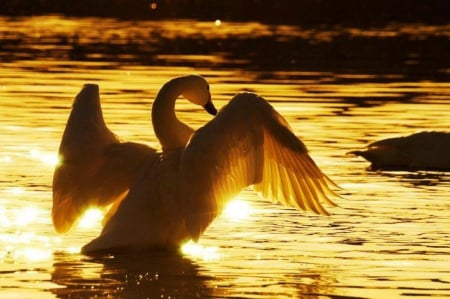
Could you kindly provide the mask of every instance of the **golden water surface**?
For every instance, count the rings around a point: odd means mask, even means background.
[[[126,44],[122,36],[140,36],[141,25],[108,21],[102,25],[96,19],[75,19],[63,21],[59,16],[14,20],[1,19],[1,35],[13,35],[22,42],[29,41],[25,51],[14,53],[19,47],[11,49],[0,48],[3,56],[9,51],[13,58],[2,60],[0,76],[0,298],[335,298],[342,296],[351,298],[450,297],[450,174],[443,172],[368,171],[368,162],[345,154],[378,139],[409,134],[423,130],[450,130],[450,83],[437,80],[415,80],[396,74],[349,73],[336,71],[268,70],[243,68],[238,60],[219,53],[207,53],[203,55],[163,53],[152,54],[159,63],[142,65],[129,63],[126,52],[118,61],[104,58],[101,53],[79,60],[65,56],[67,44],[60,42],[66,33],[96,25],[101,29],[78,36],[80,45],[86,39],[100,38],[115,34],[117,42]],[[52,174],[59,142],[75,95],[86,82],[99,83],[105,120],[112,131],[123,139],[158,146],[150,121],[150,106],[160,86],[171,77],[190,73],[202,74],[209,81],[216,106],[221,107],[239,90],[252,90],[266,98],[288,120],[295,132],[309,148],[311,155],[324,172],[341,186],[339,207],[329,209],[331,216],[324,217],[277,206],[262,200],[250,190],[244,191],[229,209],[213,223],[197,245],[187,245],[181,255],[153,252],[146,254],[90,258],[78,254],[79,248],[97,235],[101,228],[98,214],[91,212],[74,231],[66,235],[55,234],[50,218]],[[216,23],[185,21],[178,25],[171,22],[144,23],[168,38],[196,35],[199,31],[211,38],[254,35],[265,36],[283,30],[282,38],[332,38],[333,31],[301,33],[285,26],[271,27],[260,24],[236,24]],[[197,128],[210,119],[210,115],[181,99],[177,104],[179,118]],[[359,31],[352,34],[373,35],[394,34],[400,30],[387,28],[379,31]],[[435,30],[404,27],[403,31],[413,34],[434,34]],[[45,49],[34,52],[33,37],[46,41],[34,45]],[[226,67],[213,67],[224,60],[230,60]]]

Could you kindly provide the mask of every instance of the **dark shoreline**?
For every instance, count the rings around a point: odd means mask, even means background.
[[[181,19],[213,20],[218,19],[230,21],[256,21],[269,24],[292,24],[304,26],[331,25],[337,25],[362,27],[381,26],[394,22],[407,23],[442,24],[449,24],[450,1],[446,0],[331,0],[275,0],[271,1],[249,0],[233,0],[221,1],[199,0],[66,0],[42,0],[38,1],[22,0],[9,0],[3,2],[0,8],[0,15],[11,16],[27,16],[53,14],[59,14],[70,17],[106,17],[131,20],[155,20],[176,18]]]
[[[140,22],[124,22],[108,20],[117,26],[136,26],[139,30],[132,30],[132,36],[120,36],[102,31],[83,37],[86,29],[64,32],[46,31],[44,26],[41,31],[26,33],[14,31],[14,25],[8,30],[0,32],[0,61],[7,62],[22,60],[47,59],[71,61],[98,61],[135,65],[168,66],[175,65],[179,66],[230,69],[236,68],[266,72],[279,71],[305,71],[330,72],[353,74],[371,74],[381,78],[387,75],[391,78],[396,76],[413,81],[432,80],[438,82],[448,82],[450,75],[450,54],[447,50],[450,44],[447,34],[428,34],[420,35],[411,31],[416,27],[410,25],[408,32],[376,36],[366,35],[351,35],[341,27],[335,30],[332,38],[323,40],[275,35],[271,36],[230,36],[224,37],[199,34],[173,37],[167,36],[152,28],[140,28]],[[169,57],[187,57],[197,55],[216,56],[220,59],[208,60],[173,60]],[[93,24],[90,31],[95,32],[95,23],[103,19],[85,19]],[[446,30],[447,26],[440,26],[434,30]],[[317,30],[318,36],[322,32]]]

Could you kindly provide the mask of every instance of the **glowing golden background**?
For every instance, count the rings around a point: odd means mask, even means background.
[[[178,21],[140,22],[90,18],[80,19],[54,16],[17,19],[0,18],[1,56],[0,88],[0,298],[89,298],[94,295],[109,298],[184,298],[192,296],[202,298],[328,298],[334,296],[385,298],[445,296],[449,294],[450,219],[449,210],[450,174],[438,172],[372,172],[365,170],[369,163],[344,153],[378,139],[408,134],[421,130],[450,130],[448,62],[439,63],[440,56],[424,57],[423,53],[397,53],[404,61],[371,60],[376,54],[352,53],[348,62],[340,54],[328,52],[343,39],[362,50],[364,42],[373,41],[379,51],[383,41],[394,50],[396,41],[406,40],[414,46],[419,39],[436,41],[435,54],[440,52],[440,40],[448,41],[449,26],[405,25],[397,24],[371,29],[341,28],[304,29],[296,27],[247,23]],[[60,236],[55,233],[50,220],[52,172],[57,150],[73,98],[85,82],[100,84],[105,121],[123,139],[158,146],[150,124],[150,106],[160,86],[171,77],[196,72],[208,78],[217,108],[223,106],[237,90],[253,90],[269,100],[287,119],[308,147],[320,168],[343,188],[340,207],[332,209],[330,217],[320,217],[260,201],[252,191],[244,191],[231,208],[211,226],[198,245],[186,245],[182,256],[154,253],[143,256],[121,256],[93,259],[76,254],[79,248],[98,234],[100,227],[98,214],[92,212],[72,234]],[[211,117],[186,102],[178,101],[179,117],[195,127],[200,126]],[[280,50],[272,48],[281,43]]]

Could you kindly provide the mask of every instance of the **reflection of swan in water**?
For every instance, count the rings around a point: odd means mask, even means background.
[[[136,250],[151,247],[173,248],[190,239],[197,240],[211,222],[222,210],[227,201],[235,196],[244,188],[251,185],[265,197],[280,203],[321,214],[327,214],[320,201],[335,205],[326,197],[333,193],[328,187],[334,183],[321,172],[307,153],[305,145],[292,133],[286,121],[263,99],[252,93],[239,93],[218,114],[215,118],[196,132],[177,118],[175,114],[175,102],[181,94],[192,103],[200,105],[212,113],[217,113],[211,102],[208,83],[200,76],[186,76],[173,79],[163,86],[153,104],[152,111],[153,129],[163,148],[162,153],[156,153],[144,146],[135,159],[125,150],[117,156],[124,155],[134,164],[142,164],[141,171],[124,200],[116,206],[117,210],[107,221],[99,237],[90,242],[81,250],[85,253],[101,251]],[[83,202],[70,202],[81,207],[115,201],[112,198],[102,201],[85,197]],[[90,93],[98,93],[98,89],[88,88],[86,96]],[[136,170],[133,166],[127,177],[132,178]],[[101,115],[99,103],[95,107]]]
[[[371,169],[409,169],[413,170],[422,169],[450,170],[450,133],[446,132],[420,132],[404,137],[390,138],[382,140],[369,144],[367,149],[352,151],[349,153],[363,157],[372,163]]]
[[[205,273],[199,273],[200,267],[189,259],[177,254],[159,251],[155,251],[151,254],[129,254],[101,257],[93,259],[80,259],[81,256],[62,253],[56,253],[54,257],[53,270],[51,274],[51,282],[59,286],[49,290],[58,298],[92,298],[96,297],[129,298],[191,298],[194,294],[200,298],[213,298],[215,278]]]
[[[251,291],[251,297],[274,298],[274,291],[279,297],[308,298],[322,298],[334,294],[338,295],[338,291],[334,287],[337,283],[334,277],[335,269],[322,266],[317,268],[308,263],[296,261],[297,255],[288,261],[282,258],[281,263],[277,262],[272,267],[268,267],[266,263],[274,263],[277,257],[273,256],[265,263],[259,259],[252,263],[248,263],[252,254],[245,255],[245,267],[236,267],[236,256],[229,257],[221,262],[219,267],[203,263],[198,264],[190,259],[172,252],[158,251],[152,251],[151,254],[141,253],[106,255],[93,258],[81,258],[77,255],[60,252],[55,253],[51,276],[51,281],[54,287],[50,286],[49,291],[57,298],[113,298],[224,298],[233,297],[242,298]],[[267,258],[271,253],[267,252],[263,256]],[[268,249],[273,254],[273,249]],[[243,280],[244,275],[247,279]]]

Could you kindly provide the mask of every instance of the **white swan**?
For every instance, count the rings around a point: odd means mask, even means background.
[[[348,153],[360,156],[371,162],[371,169],[397,169],[416,170],[423,169],[450,170],[450,132],[423,131],[404,137],[388,138],[369,144],[365,150],[355,150]]]
[[[192,75],[175,78],[166,83],[159,92],[152,106],[152,120],[154,130],[164,151],[147,153],[140,172],[129,192],[106,223],[100,235],[82,248],[82,253],[140,250],[151,247],[176,248],[189,239],[197,240],[213,220],[222,210],[225,204],[245,187],[251,185],[265,197],[281,204],[328,215],[321,202],[335,205],[327,196],[334,195],[329,186],[336,186],[327,176],[323,174],[308,155],[305,145],[293,134],[284,118],[279,114],[263,99],[252,93],[239,93],[222,109],[214,119],[196,131],[180,121],[175,115],[175,102],[180,95],[215,114],[215,109],[212,104],[208,84],[202,77]]]

